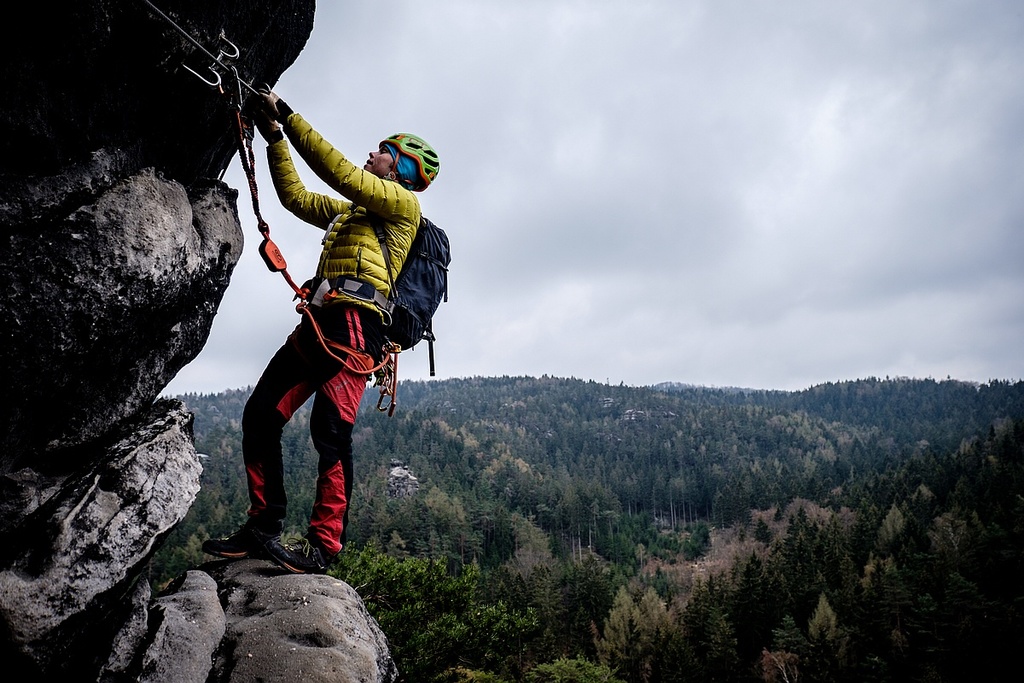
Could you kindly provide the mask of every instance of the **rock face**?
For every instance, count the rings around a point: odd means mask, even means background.
[[[352,589],[328,577],[287,576],[262,560],[206,565],[187,572],[162,595],[154,596],[145,576],[147,561],[195,500],[202,470],[192,444],[191,417],[179,402],[157,399],[164,386],[202,349],[243,244],[235,191],[218,180],[234,156],[238,139],[236,115],[249,93],[236,81],[273,84],[298,55],[312,30],[315,0],[58,0],[41,19],[18,24],[19,41],[0,41],[0,67],[6,91],[0,115],[6,134],[0,138],[0,270],[5,293],[1,303],[0,370],[7,396],[0,417],[0,657],[26,678],[76,680],[226,681],[261,680],[389,681],[396,676],[383,636]],[[181,32],[216,54],[228,69],[210,70],[213,61]]]
[[[147,625],[140,620],[127,623],[99,680],[113,682],[138,677],[145,681],[235,683],[256,681],[371,682],[393,681],[398,676],[385,639],[356,592],[347,584],[331,577],[283,575],[268,561],[245,560],[212,562],[182,576],[166,595],[150,603]],[[131,653],[134,660],[121,656],[122,652]]]

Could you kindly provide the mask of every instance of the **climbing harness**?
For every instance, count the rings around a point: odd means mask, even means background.
[[[295,308],[306,316],[314,331],[323,351],[352,372],[374,377],[375,384],[380,387],[380,395],[377,402],[377,411],[386,412],[389,417],[393,416],[397,404],[398,356],[400,349],[397,345],[389,344],[384,348],[384,359],[375,366],[369,356],[344,344],[325,338],[308,304],[304,301]],[[364,367],[354,367],[348,360],[357,359]],[[344,357],[336,355],[335,350],[343,353]]]
[[[213,54],[165,13],[148,0],[141,0],[213,62],[208,66],[211,76],[204,76],[187,65],[181,65],[204,83],[217,89],[229,102],[232,109],[240,162],[246,177],[258,229],[263,239],[257,251],[271,272],[280,272],[295,294],[296,311],[305,316],[314,331],[323,350],[332,358],[354,373],[373,377],[381,392],[376,408],[392,417],[397,405],[398,355],[402,348],[389,342],[383,349],[383,360],[377,364],[365,353],[326,338],[310,309],[311,288],[298,286],[287,271],[287,263],[281,251],[270,237],[270,227],[261,212],[255,170],[255,155],[253,150],[254,126],[243,113],[245,99],[243,88],[260,97],[270,92],[269,85],[258,89],[241,78],[236,67],[227,62],[240,56],[240,50],[221,32],[219,39],[227,48],[220,48],[217,55]],[[235,86],[231,92],[225,86],[225,74]]]

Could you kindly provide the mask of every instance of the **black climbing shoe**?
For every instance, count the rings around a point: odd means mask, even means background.
[[[219,539],[209,539],[203,543],[202,548],[205,553],[219,557],[231,559],[240,559],[250,557],[267,557],[267,546],[272,542],[277,542],[277,535],[265,533],[249,525],[245,525],[229,536]]]
[[[289,572],[299,574],[326,574],[327,570],[337,556],[328,555],[317,543],[311,541],[304,537],[300,537],[283,544],[276,539],[267,544],[266,549],[272,560]]]

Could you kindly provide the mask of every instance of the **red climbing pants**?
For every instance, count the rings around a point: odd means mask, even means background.
[[[310,321],[304,315],[304,319],[270,361],[247,402],[243,414],[243,453],[250,504],[250,523],[266,533],[280,534],[284,523],[287,505],[281,438],[284,425],[312,395],[313,401],[310,417],[310,434],[319,457],[315,499],[310,514],[307,538],[317,543],[330,555],[338,554],[344,543],[353,482],[352,430],[368,377],[333,358],[325,351]],[[336,304],[316,311],[315,316],[324,337],[380,359],[383,341],[379,315],[358,307]]]

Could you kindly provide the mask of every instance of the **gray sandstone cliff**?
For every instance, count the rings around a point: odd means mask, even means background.
[[[192,444],[191,417],[177,401],[157,399],[164,386],[202,349],[243,244],[235,190],[218,180],[237,151],[232,102],[184,68],[208,74],[210,60],[142,0],[60,0],[30,19],[7,22],[20,39],[0,41],[4,94],[0,117],[6,134],[0,138],[0,269],[5,295],[0,306],[0,366],[6,409],[0,412],[0,653],[6,666],[36,680],[240,681],[259,680],[391,681],[396,675],[383,635],[351,587],[328,577],[285,576],[265,562],[213,563],[189,571],[159,596],[146,580],[146,563],[172,528],[183,518],[199,490],[201,466]],[[152,0],[154,4],[213,52],[229,38],[241,51],[230,63],[243,81],[273,84],[300,53],[313,26],[314,0]]]

